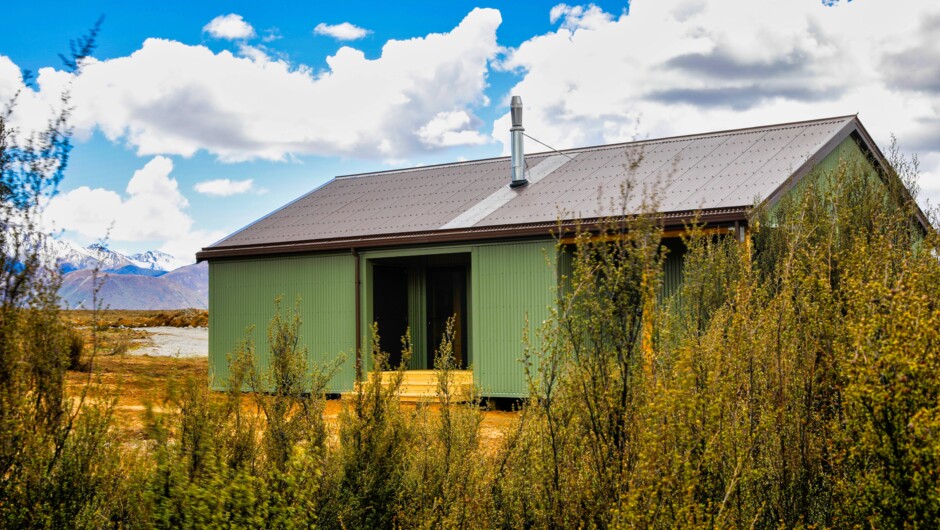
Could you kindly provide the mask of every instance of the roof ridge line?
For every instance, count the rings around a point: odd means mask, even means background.
[[[722,135],[741,134],[757,130],[768,129],[775,129],[815,124],[850,119],[857,119],[858,114],[852,114],[822,118],[787,122],[758,126],[754,126],[656,138],[587,146],[549,151],[543,151],[525,154],[529,157],[547,156],[559,153],[576,153],[593,150],[601,150],[657,143],[663,143],[696,138],[705,138]],[[441,167],[457,167],[501,160],[509,160],[511,156],[499,156],[478,159],[425,165],[406,168],[399,168],[334,176],[333,180],[340,180],[403,173]]]

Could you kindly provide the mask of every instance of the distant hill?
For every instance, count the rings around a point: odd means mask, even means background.
[[[55,264],[61,273],[98,268],[102,272],[112,272],[118,274],[141,274],[153,276],[157,276],[178,268],[186,264],[168,254],[153,250],[130,255],[126,255],[100,244],[93,244],[86,247],[82,247],[67,240],[45,239],[44,246],[45,252],[49,261]]]
[[[62,275],[62,284],[59,291],[62,307],[92,309],[94,305],[94,269],[98,268],[98,279],[102,282],[98,297],[103,306],[113,309],[162,309],[207,308],[208,296],[208,271],[206,263],[187,265],[168,254],[154,250],[127,255],[99,244],[94,244],[84,247],[68,241],[49,238],[43,241],[43,250],[48,263],[53,264]]]
[[[191,290],[195,294],[202,297],[205,301],[205,305],[199,306],[190,306],[188,307],[202,308],[207,307],[208,293],[208,267],[206,262],[199,264],[194,264],[178,268],[169,272],[162,277],[166,280],[173,282]]]
[[[97,296],[103,306],[113,309],[129,309],[144,310],[157,309],[208,308],[208,268],[206,262],[182,267],[158,276],[109,272],[99,273],[98,279],[102,284]],[[92,309],[94,288],[93,270],[76,270],[63,275],[59,293],[63,306],[74,309]]]

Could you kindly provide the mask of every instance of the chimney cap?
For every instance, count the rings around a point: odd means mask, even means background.
[[[522,100],[520,96],[512,96],[510,105],[511,113],[512,127],[522,127]]]

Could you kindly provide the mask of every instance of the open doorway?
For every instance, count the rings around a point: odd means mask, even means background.
[[[389,355],[389,364],[394,367],[401,363],[401,338],[409,328],[412,338],[412,358],[408,364],[409,369],[433,369],[435,353],[444,335],[448,318],[455,316],[453,353],[458,369],[464,369],[471,363],[469,307],[470,253],[447,254],[372,259],[372,315],[372,319],[379,325],[380,348]]]
[[[391,368],[398,367],[402,362],[401,339],[405,334],[409,325],[408,316],[408,268],[392,265],[376,265],[373,270],[373,320],[378,326],[380,340],[379,345],[380,349],[389,355],[388,363]]]
[[[459,266],[428,267],[427,274],[427,338],[428,366],[433,367],[435,352],[439,347],[444,336],[448,318],[454,317],[453,355],[458,369],[465,369],[467,365],[467,268]]]

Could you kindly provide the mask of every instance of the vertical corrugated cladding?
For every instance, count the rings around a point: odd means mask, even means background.
[[[555,242],[550,240],[515,242],[477,246],[473,249],[471,269],[472,273],[473,365],[474,378],[484,396],[501,397],[522,397],[527,392],[522,361],[524,345],[522,340],[527,314],[534,351],[538,351],[538,329],[550,315],[550,308],[555,304],[557,279]]]
[[[426,272],[425,267],[411,266],[408,273],[408,308],[409,316],[408,320],[412,341],[412,357],[409,364],[409,369],[429,369],[428,362],[427,342],[425,338],[427,334],[426,319]]]
[[[209,262],[209,345],[210,383],[213,389],[224,388],[228,373],[228,358],[241,341],[249,337],[254,341],[257,359],[262,367],[266,366],[269,358],[267,330],[274,313],[274,298],[282,296],[282,314],[293,309],[299,296],[301,323],[299,345],[308,347],[310,364],[326,364],[345,354],[346,360],[331,381],[329,392],[351,391],[353,385],[355,362],[355,258],[350,255],[318,255]]]
[[[683,279],[683,271],[684,255],[686,251],[685,245],[681,238],[666,238],[662,240],[662,245],[666,250],[666,255],[663,264],[664,269],[660,294],[660,301],[666,300],[671,296],[678,291]]]
[[[562,297],[571,291],[571,278],[573,273],[574,263],[574,254],[575,250],[574,245],[564,245],[559,248],[557,259],[557,276],[556,281],[559,291],[559,296]]]

